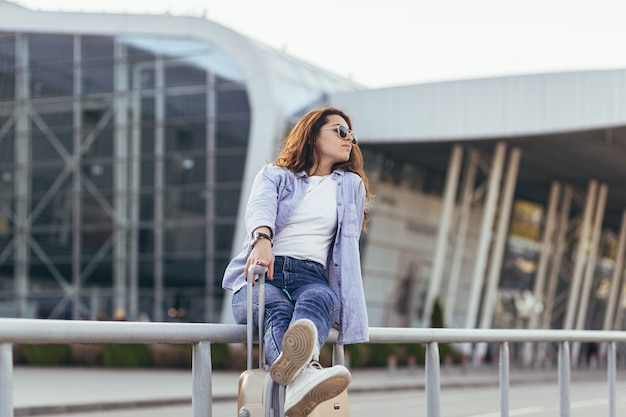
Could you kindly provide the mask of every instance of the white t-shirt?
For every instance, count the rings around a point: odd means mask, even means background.
[[[306,194],[301,202],[294,210],[284,228],[275,236],[273,251],[275,256],[288,256],[298,259],[306,259],[318,262],[326,266],[329,249],[336,231],[337,217],[337,182],[333,180],[332,175],[309,177],[309,183]]]

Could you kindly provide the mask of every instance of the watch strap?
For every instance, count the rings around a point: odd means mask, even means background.
[[[251,247],[254,248],[254,247],[259,240],[264,239],[269,240],[272,247],[273,247],[273,241],[271,237],[267,234],[262,232],[254,232],[252,241],[251,242]]]

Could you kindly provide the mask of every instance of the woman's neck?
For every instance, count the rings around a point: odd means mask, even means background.
[[[315,167],[313,167],[307,172],[308,176],[322,176],[329,175],[332,171],[332,165],[327,166],[319,165]]]

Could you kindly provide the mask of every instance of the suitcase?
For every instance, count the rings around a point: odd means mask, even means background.
[[[265,275],[267,268],[256,265],[249,267],[247,290],[247,369],[240,375],[238,383],[238,417],[284,417],[285,388],[274,382],[269,376],[269,367],[265,362],[263,343],[264,305]],[[346,389],[340,395],[319,404],[308,417],[349,417],[349,405]],[[258,339],[259,349],[258,368],[253,369],[253,348],[254,338],[252,306],[252,285],[256,277],[259,288],[259,307]]]

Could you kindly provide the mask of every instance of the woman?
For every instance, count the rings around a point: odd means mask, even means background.
[[[338,329],[338,344],[348,344],[368,341],[368,322],[362,283],[358,242],[361,230],[365,230],[369,216],[365,208],[370,197],[361,154],[350,118],[341,110],[334,108],[320,108],[304,115],[289,134],[282,150],[275,163],[262,168],[254,181],[246,212],[247,237],[241,253],[231,261],[225,272],[222,287],[234,292],[232,306],[237,323],[246,323],[246,293],[245,286],[248,269],[253,264],[267,266],[265,333],[264,338],[271,377],[278,383],[287,386],[285,412],[289,416],[306,416],[320,403],[341,393],[350,383],[350,372],[341,365],[324,369],[315,361],[333,326]],[[258,320],[257,289],[254,285],[254,321]]]

